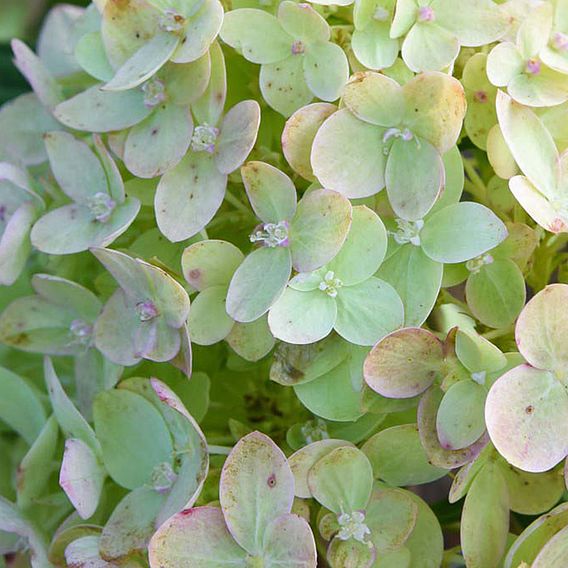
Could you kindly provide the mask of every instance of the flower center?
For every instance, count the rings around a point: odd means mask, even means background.
[[[103,223],[107,222],[116,206],[116,202],[106,193],[102,192],[96,192],[88,201],[87,206],[97,221]]]
[[[302,41],[298,40],[297,40],[292,43],[291,48],[291,52],[294,56],[295,55],[303,54],[305,50],[305,47]]]
[[[560,32],[555,32],[552,37],[551,42],[553,48],[559,51],[565,52],[568,51],[568,34]]]
[[[164,493],[170,490],[177,478],[177,477],[170,463],[166,462],[163,462],[158,464],[153,468],[151,476],[151,484],[154,490],[160,493]]]
[[[319,419],[316,419],[308,421],[301,426],[301,432],[305,439],[308,444],[326,439],[329,439],[329,435],[326,424],[323,420]]]
[[[318,288],[329,296],[333,298],[337,296],[339,288],[343,287],[343,283],[340,279],[335,277],[335,273],[332,271],[328,271],[319,285]]]
[[[423,6],[418,9],[418,18],[417,18],[419,22],[431,22],[435,20],[435,13],[433,9],[431,7],[427,6]]]
[[[533,75],[537,75],[540,73],[541,69],[541,62],[536,58],[532,58],[527,61],[526,66],[526,72],[529,74]]]
[[[385,8],[381,6],[377,6],[373,15],[373,19],[380,22],[386,22],[389,18],[390,14],[388,10]]]
[[[494,262],[494,258],[489,254],[484,254],[477,257],[466,262],[466,267],[470,272],[474,273],[478,273],[483,266],[490,264]]]
[[[138,315],[141,322],[145,322],[150,321],[154,319],[159,315],[159,311],[153,302],[149,300],[145,300],[136,304],[136,310]]]
[[[401,129],[394,127],[387,129],[383,136],[383,144],[394,138],[400,138],[405,141],[411,141],[414,137],[413,133],[407,128]]]
[[[397,231],[391,233],[396,243],[401,244],[401,245],[409,243],[413,244],[415,246],[420,246],[421,242],[419,234],[424,225],[424,220],[410,221],[398,218],[395,220],[398,227]]]
[[[186,19],[183,16],[171,9],[166,9],[160,19],[159,26],[163,31],[170,32],[178,32],[185,28]]]
[[[91,340],[93,329],[92,325],[80,319],[77,319],[72,321],[70,325],[69,330],[72,336],[72,343],[75,344],[88,345]]]
[[[337,519],[340,526],[340,529],[337,535],[338,539],[346,541],[352,538],[364,544],[366,535],[370,535],[370,530],[365,523],[365,514],[360,511],[354,511],[352,514],[344,513],[339,514]]]
[[[212,154],[215,151],[216,141],[219,134],[219,129],[204,123],[203,125],[197,126],[194,130],[191,142],[191,150],[198,152],[204,151]]]
[[[253,243],[258,243],[262,246],[273,248],[280,246],[285,247],[289,246],[288,229],[288,221],[281,221],[277,223],[267,223],[258,225],[250,236],[250,241]]]
[[[481,385],[484,385],[486,380],[486,371],[479,371],[471,374],[471,377],[473,381]]]
[[[165,101],[167,97],[164,83],[158,79],[154,78],[149,80],[142,85],[142,90],[144,94],[144,105],[148,108],[153,108]]]

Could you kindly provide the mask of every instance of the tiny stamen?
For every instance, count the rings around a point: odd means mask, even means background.
[[[278,247],[286,247],[289,245],[288,230],[289,226],[287,221],[281,221],[277,223],[267,223],[258,225],[249,237],[251,242],[260,244],[261,246],[273,248]]]
[[[420,232],[424,225],[424,220],[410,221],[398,218],[395,221],[399,230],[390,232],[396,242],[401,245],[409,243],[419,247],[421,243],[420,236]]]
[[[72,336],[71,344],[89,345],[91,341],[94,326],[80,319],[77,319],[72,321],[70,325],[69,330]]]
[[[329,296],[333,298],[337,296],[339,288],[343,287],[343,283],[340,279],[335,277],[335,273],[332,271],[328,271],[319,285],[318,288]]]
[[[107,193],[101,192],[97,192],[87,201],[87,206],[94,217],[96,221],[103,223],[107,222],[116,206],[116,202]]]
[[[551,40],[552,47],[558,51],[564,52],[568,51],[568,34],[560,32],[555,32],[552,37]]]
[[[526,66],[526,71],[528,74],[535,75],[539,74],[541,70],[541,61],[535,58],[532,58],[527,61]]]
[[[434,9],[428,6],[423,6],[418,9],[418,21],[421,22],[431,22],[435,20],[435,14]]]
[[[297,40],[292,43],[291,48],[291,52],[294,56],[295,55],[303,54],[305,50],[305,47],[302,41],[298,40]]]
[[[361,511],[355,511],[351,514],[345,513],[338,514],[338,522],[341,527],[336,537],[345,541],[352,538],[357,541],[362,543],[366,542],[365,537],[371,534],[371,531],[365,523],[365,514]]]
[[[142,90],[144,94],[144,105],[148,108],[153,108],[166,100],[167,96],[164,83],[158,79],[153,78],[142,85]]]
[[[160,493],[167,493],[172,487],[177,478],[177,477],[170,463],[166,462],[163,462],[156,465],[153,469],[151,475],[151,484],[154,490]]]
[[[477,257],[466,262],[466,268],[472,273],[478,273],[483,266],[490,264],[494,262],[494,258],[489,254],[484,254]]]
[[[153,302],[149,300],[145,300],[136,304],[136,310],[141,322],[145,322],[150,321],[154,319],[159,315],[159,311]]]
[[[215,153],[216,141],[220,131],[218,128],[206,124],[197,126],[194,130],[191,142],[191,150],[198,152],[204,151],[208,153]]]
[[[171,9],[164,10],[164,12],[160,20],[159,25],[160,29],[167,32],[178,32],[184,29],[186,23],[186,19],[183,16]]]

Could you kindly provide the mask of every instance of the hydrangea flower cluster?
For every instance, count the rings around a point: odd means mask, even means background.
[[[31,88],[0,107],[0,549],[0,567],[65,568],[442,568],[566,568],[568,544],[568,0],[99,0],[86,6],[56,5],[46,16],[33,50],[21,38],[12,40],[13,62]]]

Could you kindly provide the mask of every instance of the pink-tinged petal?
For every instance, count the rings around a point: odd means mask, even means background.
[[[148,549],[151,568],[208,568],[245,566],[246,552],[236,544],[226,526],[221,510],[213,507],[199,507],[191,509],[187,509],[170,518],[162,525],[151,539]]]
[[[550,372],[536,369],[527,365],[520,365],[505,374],[497,380],[489,392],[486,403],[485,416],[488,431],[494,445],[508,462],[524,471],[537,472],[547,471],[561,461],[568,453],[568,438],[564,433],[563,425],[568,422],[568,396],[562,383]]]
[[[303,518],[293,514],[285,514],[271,522],[266,529],[263,542],[263,559],[265,568],[279,568],[283,566],[292,566],[296,568],[315,568],[317,564],[317,554],[315,542],[310,526]]]
[[[106,473],[104,468],[88,445],[75,437],[66,441],[59,479],[59,483],[82,519],[87,519],[93,515],[98,505]]]
[[[530,364],[537,368],[550,370],[564,377],[568,368],[568,349],[566,343],[566,339],[568,332],[568,285],[562,284],[551,284],[541,291],[529,301],[518,318],[515,334],[519,351]]]
[[[235,446],[226,460],[222,471],[220,483],[220,500],[226,523],[235,540],[252,555],[259,555],[263,549],[263,543],[269,523],[282,515],[290,512],[294,496],[294,479],[284,453],[266,436],[258,432],[253,432],[240,440]]]
[[[364,369],[365,382],[374,390],[383,396],[394,398],[408,398],[413,397],[425,391],[441,373],[443,361],[443,345],[433,334],[426,330],[418,328],[406,328],[392,332],[375,345],[365,360]]]
[[[438,412],[443,395],[443,391],[436,386],[432,386],[421,398],[418,409],[418,423],[421,441],[431,464],[437,467],[448,469],[459,467],[475,459],[483,449],[489,443],[489,436],[485,433],[471,445],[463,449],[455,450],[446,449],[441,446],[438,438],[436,426],[436,420]]]
[[[260,107],[256,101],[248,100],[239,103],[230,109],[223,120],[216,144],[215,160],[217,167],[221,173],[228,174],[237,169],[245,160],[255,144],[260,123]]]

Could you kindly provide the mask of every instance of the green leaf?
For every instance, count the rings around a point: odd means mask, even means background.
[[[129,489],[134,489],[150,482],[154,468],[164,463],[172,464],[172,440],[165,423],[157,409],[141,396],[125,390],[113,390],[100,393],[94,402],[94,420],[97,437],[101,445],[104,464],[111,477],[120,485]]]

